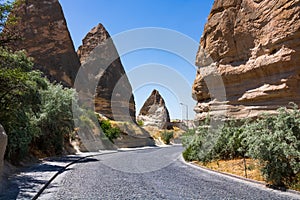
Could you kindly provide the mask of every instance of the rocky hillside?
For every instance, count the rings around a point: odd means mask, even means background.
[[[45,1],[27,0],[19,6],[15,8],[13,12],[17,19],[16,24],[12,27],[6,27],[5,31],[9,31],[20,34],[21,39],[12,41],[6,45],[14,50],[26,50],[29,56],[34,58],[35,68],[40,70],[52,81],[62,82],[63,85],[71,87],[76,77],[77,72],[80,66],[80,62],[74,49],[74,46],[68,30],[65,18],[61,7],[58,0]]]
[[[197,119],[201,119],[205,117],[209,111],[211,115],[216,115],[221,111],[227,111],[228,116],[239,118],[250,117],[256,116],[263,112],[272,112],[277,108],[281,106],[285,106],[290,102],[300,103],[300,2],[296,0],[278,0],[274,1],[262,0],[216,0],[210,14],[202,36],[199,49],[196,60],[196,64],[199,68],[193,87],[193,98],[198,101],[195,111],[197,112]],[[222,92],[223,88],[222,84],[214,84],[219,74],[223,81],[226,94],[226,99],[221,97],[217,97],[218,92]],[[209,68],[214,70],[204,70]]]
[[[91,82],[95,81],[97,85],[95,100],[95,111],[102,114],[111,119],[119,121],[127,121],[131,120],[135,121],[135,103],[130,82],[129,81],[125,72],[117,51],[108,33],[102,24],[99,24],[91,30],[85,37],[82,42],[83,43],[79,48],[77,52],[82,65],[85,72],[88,73],[87,77],[93,77],[97,80],[90,80]]]
[[[14,40],[7,43],[7,47],[13,50],[25,50],[29,56],[34,59],[34,68],[40,70],[53,82],[61,82],[64,86],[71,87],[75,87],[79,95],[79,103],[91,105],[89,108],[93,109],[95,103],[95,111],[115,121],[128,122],[133,122],[131,127],[127,127],[122,133],[122,137],[117,140],[119,146],[126,147],[153,145],[154,143],[148,132],[143,130],[133,131],[129,128],[136,129],[141,129],[136,125],[135,112],[135,104],[132,89],[123,67],[117,51],[109,34],[101,24],[95,27],[87,34],[78,50],[78,54],[75,52],[74,47],[59,0],[47,0],[43,1],[31,0],[26,0],[13,9],[13,13],[16,17],[17,21],[15,25],[5,27],[6,33],[19,33],[20,39]],[[86,148],[91,151],[95,151],[98,149],[116,148],[105,141],[95,140],[94,137],[99,135],[101,131],[97,129],[90,130],[80,129],[80,139],[85,142]],[[94,100],[95,87],[96,89],[96,96]]]
[[[139,120],[143,121],[144,126],[151,126],[156,127],[160,129],[165,129],[166,127],[167,129],[170,124],[170,120],[169,113],[164,100],[157,90],[153,90],[151,94],[145,102],[139,113],[138,117],[138,121]]]

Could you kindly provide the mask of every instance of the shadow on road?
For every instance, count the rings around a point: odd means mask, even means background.
[[[19,169],[18,172],[6,178],[5,183],[4,189],[2,193],[0,193],[0,200],[4,200],[17,199],[32,199],[33,196],[38,193],[41,188],[46,184],[47,184],[50,179],[58,173],[62,173],[71,169],[65,167],[68,166],[72,163],[81,163],[96,162],[100,160],[93,158],[83,158],[79,156],[71,156],[69,157],[53,158],[49,158],[45,159],[42,163],[36,164],[32,166]]]

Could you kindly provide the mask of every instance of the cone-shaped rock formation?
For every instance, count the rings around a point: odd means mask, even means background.
[[[66,22],[60,3],[56,0],[45,0],[41,1],[35,0],[26,0],[13,9],[13,15],[17,18],[17,23],[6,27],[4,31],[9,32],[18,33],[19,39],[10,41],[5,45],[14,50],[26,50],[28,56],[34,58],[35,68],[40,70],[52,81],[62,82],[63,85],[70,87],[73,85],[78,70],[80,66],[80,62],[74,49],[74,46],[68,30]]]
[[[170,120],[169,113],[164,100],[157,90],[154,90],[145,102],[139,113],[138,120],[142,120],[143,121],[145,126],[152,126],[157,127],[161,129],[167,128],[170,124]]]
[[[135,121],[135,104],[131,86],[123,67],[117,51],[109,34],[102,24],[99,24],[91,30],[82,41],[84,43],[79,48],[77,52],[84,70],[88,77],[92,77],[96,85],[95,104],[95,108],[96,112],[100,113],[111,119],[119,121],[126,121],[131,120]]]

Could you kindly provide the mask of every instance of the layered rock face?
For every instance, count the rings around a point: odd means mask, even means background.
[[[280,106],[287,106],[290,101],[300,105],[300,1],[284,0],[271,1],[265,0],[216,0],[213,7],[204,30],[196,60],[196,64],[199,68],[197,74],[193,87],[193,98],[199,102],[195,109],[197,113],[196,119],[202,119],[207,116],[208,111],[211,115],[226,114],[230,117],[240,118],[253,117],[264,112],[272,112]]]
[[[144,129],[140,127],[135,123],[121,122],[114,122],[115,124],[114,126],[119,128],[121,132],[120,136],[116,139],[114,139],[114,143],[117,147],[122,148],[130,148],[148,146],[155,146],[155,142],[148,132]]]
[[[83,40],[83,44],[79,48],[77,52],[82,65],[82,72],[89,80],[90,86],[94,83],[96,84],[95,107],[96,112],[100,113],[111,119],[119,121],[127,121],[131,120],[135,121],[135,102],[132,93],[132,89],[116,49],[110,36],[102,24],[98,24],[98,26],[94,27],[86,36]]]
[[[166,127],[167,129],[170,124],[170,120],[169,113],[164,100],[157,90],[153,90],[153,91],[146,101],[141,109],[138,117],[137,118],[138,120],[142,120],[144,122],[144,126],[151,126],[156,127],[160,129],[165,129]]]
[[[26,50],[29,56],[34,58],[35,68],[40,70],[52,81],[62,82],[62,84],[69,87],[73,85],[78,70],[80,66],[80,62],[74,49],[74,46],[69,33],[63,12],[58,0],[45,0],[41,1],[33,0],[26,0],[13,10],[13,13],[16,17],[18,19],[16,24],[11,27],[6,27],[6,31],[17,32],[21,38],[20,40],[11,41],[6,45],[13,50]]]

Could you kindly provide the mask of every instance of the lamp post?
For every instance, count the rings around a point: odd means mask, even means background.
[[[187,126],[188,128],[188,105],[183,103],[181,103],[179,104],[186,107],[186,114]],[[183,121],[183,116],[182,119]]]

